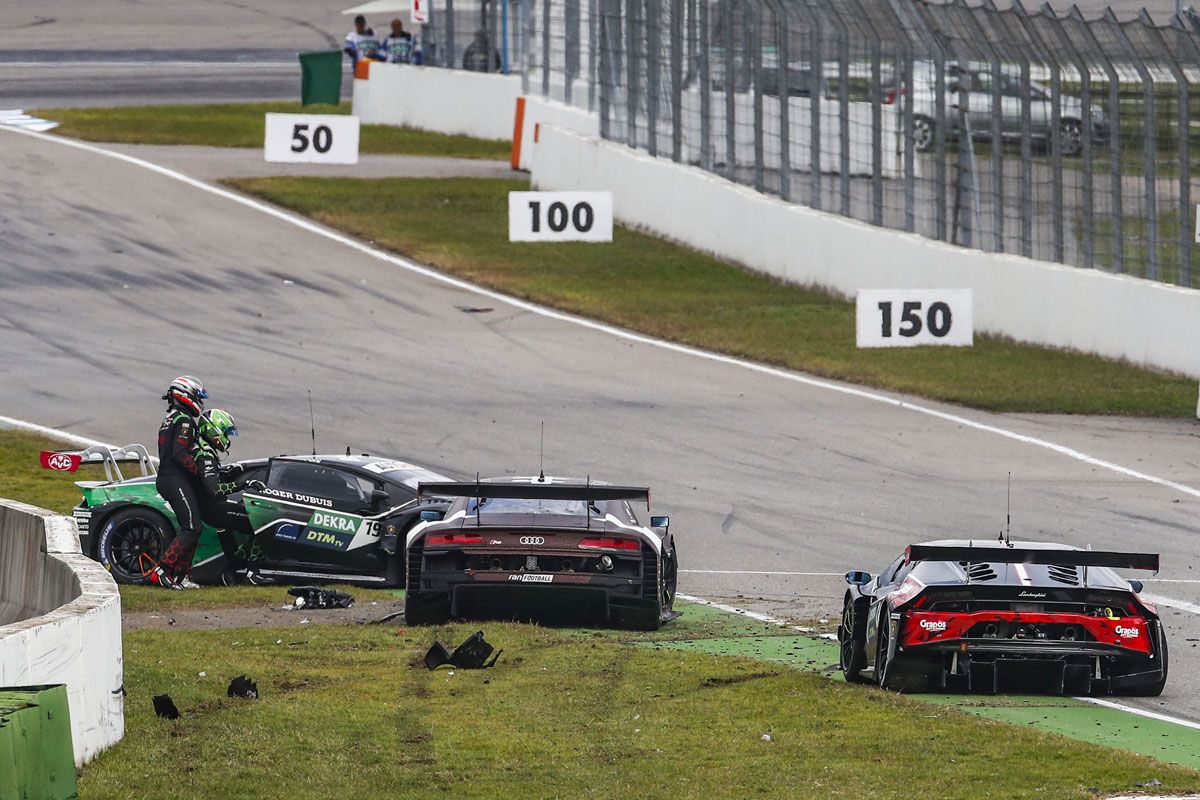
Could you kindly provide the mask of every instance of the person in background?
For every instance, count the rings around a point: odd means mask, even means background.
[[[414,54],[414,43],[412,34],[405,30],[401,19],[397,18],[391,21],[391,32],[383,41],[378,55],[379,59],[391,63],[412,63]]]
[[[486,29],[476,29],[473,41],[464,52],[462,66],[464,70],[485,72],[498,71],[500,63],[500,56],[498,51],[489,52]]]
[[[374,59],[379,51],[379,42],[371,28],[367,26],[366,19],[363,15],[357,15],[354,20],[354,30],[347,34],[344,44],[343,51],[350,56],[352,67],[362,58]]]

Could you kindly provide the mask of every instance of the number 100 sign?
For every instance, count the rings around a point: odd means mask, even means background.
[[[973,346],[973,295],[970,289],[921,290],[859,290],[856,307],[856,343],[859,348],[904,347],[923,345]]]
[[[613,220],[611,192],[590,192],[567,191],[563,192],[509,192],[509,240],[515,242],[566,241],[607,242],[612,240]]]
[[[357,164],[359,156],[360,122],[357,117],[344,115],[283,114],[266,113],[264,155],[266,162],[292,163]]]

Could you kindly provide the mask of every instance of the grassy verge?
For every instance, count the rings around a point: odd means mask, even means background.
[[[299,797],[680,797],[739,798],[785,794],[796,798],[941,797],[1069,798],[1132,789],[1153,776],[1173,791],[1200,787],[1200,776],[1189,770],[939,709],[894,695],[835,683],[814,674],[743,659],[626,646],[529,626],[490,624],[488,639],[505,651],[497,667],[488,672],[426,671],[419,660],[434,637],[457,643],[475,628],[467,625],[420,631],[381,626],[323,626],[304,629],[237,629],[201,632],[141,631],[126,634],[126,739],[85,769],[79,791],[88,800],[137,796],[294,798]],[[242,672],[257,680],[262,697],[256,702],[225,697],[226,682]],[[185,715],[173,723],[153,717],[150,697],[168,691]]]
[[[439,268],[506,293],[671,340],[830,377],[997,411],[1122,414],[1184,417],[1194,413],[1195,382],[1079,353],[1023,345],[992,337],[977,337],[974,348],[855,349],[854,305],[823,293],[781,283],[654,237],[618,227],[611,245],[508,243],[507,238],[507,192],[527,188],[523,182],[479,179],[373,180],[310,178],[267,178],[229,181],[230,185]]]
[[[129,107],[40,109],[29,112],[61,123],[54,133],[88,141],[142,144],[197,145],[262,148],[265,113],[350,114],[350,105],[324,105],[302,106],[298,103],[280,102],[233,104],[134,106]],[[383,125],[362,125],[359,151],[363,153],[419,155],[508,160],[511,144],[501,140],[486,140]]]
[[[457,644],[478,626],[407,629],[401,625],[315,625],[304,628],[237,628],[204,631],[146,630],[125,632],[126,735],[122,741],[85,768],[79,787],[85,800],[159,796],[182,798],[232,797],[487,798],[502,796],[581,798],[613,796],[735,798],[788,795],[795,798],[937,797],[1086,798],[1101,792],[1131,791],[1152,778],[1173,792],[1200,789],[1200,773],[1145,758],[940,708],[888,693],[843,684],[775,662],[803,647],[792,631],[690,604],[683,617],[661,632],[550,630],[536,626],[489,623],[488,639],[505,651],[497,667],[487,672],[424,670],[420,658],[434,638]],[[39,473],[35,451],[55,443],[20,432],[0,430],[0,494],[63,508],[73,504],[73,488],[63,475]],[[275,605],[281,588],[231,587],[179,593],[125,586],[122,591],[125,612]],[[256,679],[262,697],[256,702],[227,697],[226,684],[240,673]],[[174,722],[153,716],[151,697],[169,692],[184,715]],[[394,594],[354,589],[361,601]]]

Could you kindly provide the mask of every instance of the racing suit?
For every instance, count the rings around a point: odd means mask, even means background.
[[[198,440],[195,418],[182,411],[171,408],[161,423],[158,436],[159,466],[156,485],[159,494],[169,505],[177,518],[179,532],[166,548],[160,564],[171,577],[183,577],[190,571],[192,555],[201,531],[200,505],[196,489],[199,483],[199,468],[193,456]]]
[[[379,48],[379,42],[372,29],[368,28],[366,32],[362,34],[352,31],[347,35],[343,44],[343,51],[350,56],[352,66],[357,64],[360,59],[375,59]]]
[[[231,568],[237,570],[247,566],[247,561],[234,534],[252,535],[252,531],[247,513],[241,504],[227,499],[238,488],[234,480],[242,471],[240,465],[222,466],[215,450],[202,441],[195,451],[194,458],[199,469],[201,489],[199,499],[200,514],[204,522],[216,529],[219,542]]]

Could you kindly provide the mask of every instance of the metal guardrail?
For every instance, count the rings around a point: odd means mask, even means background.
[[[711,171],[793,202],[961,245],[1196,286],[1192,163],[1200,154],[1200,55],[1200,18],[1188,10],[1157,22],[1146,13],[1120,21],[1111,11],[1087,20],[1080,12],[1028,11],[1019,3],[1001,11],[992,2],[885,0],[441,0],[443,24],[428,34],[447,43],[437,63],[462,68],[466,46],[491,55],[495,71],[521,71],[528,91],[597,112],[603,137]]]

